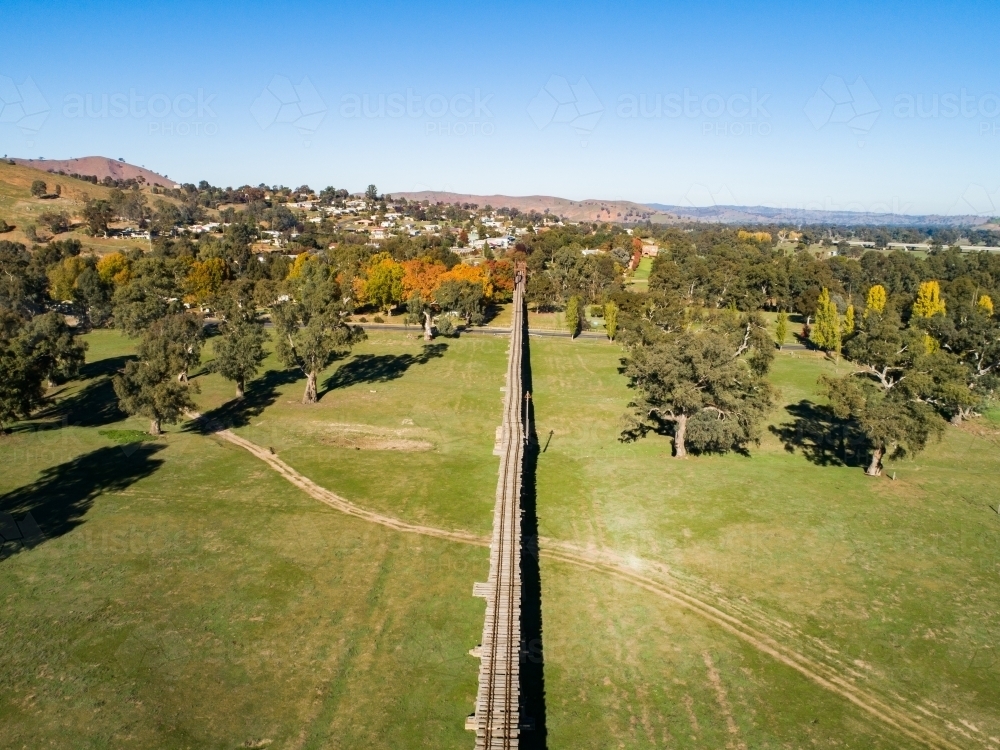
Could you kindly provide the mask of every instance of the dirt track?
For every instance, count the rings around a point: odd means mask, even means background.
[[[778,641],[747,622],[725,611],[726,603],[715,596],[707,597],[705,591],[690,593],[683,584],[663,578],[674,578],[663,566],[651,563],[636,567],[635,561],[627,563],[611,553],[583,548],[567,543],[540,537],[538,546],[541,556],[550,560],[601,573],[623,580],[689,610],[799,673],[821,687],[842,697],[900,733],[931,748],[963,749],[927,724],[928,711],[922,706],[919,713],[909,702],[895,695],[891,698],[880,696],[856,684],[859,674],[828,656],[837,653],[828,647],[817,649],[811,657]],[[317,500],[345,514],[398,531],[488,548],[490,538],[456,530],[447,530],[410,523],[362,508],[324,488],[297,472],[268,449],[263,448],[226,429],[218,429],[212,434],[246,450],[266,463],[288,481]],[[980,740],[960,731],[956,724],[943,717],[931,716],[970,740]],[[774,621],[764,622],[771,630]],[[778,630],[788,631],[788,625]]]

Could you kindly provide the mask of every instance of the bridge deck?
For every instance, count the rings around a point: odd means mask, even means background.
[[[521,485],[526,431],[522,371],[523,349],[525,344],[524,305],[524,270],[520,268],[516,275],[511,333],[502,422],[497,434],[496,454],[500,456],[499,477],[496,494],[488,581],[474,585],[474,594],[485,598],[487,603],[481,646],[473,651],[481,658],[476,708],[466,725],[476,731],[476,750],[510,750],[519,746],[520,725],[521,584]]]

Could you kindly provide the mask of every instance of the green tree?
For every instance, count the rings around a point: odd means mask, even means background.
[[[35,180],[31,183],[30,190],[31,195],[35,197],[41,197],[47,194],[47,184],[42,180]]]
[[[59,234],[68,231],[70,227],[69,216],[64,212],[46,212],[39,215],[38,220],[40,224],[46,228],[53,234]]]
[[[528,280],[526,291],[526,298],[527,302],[535,305],[536,312],[550,309],[555,305],[557,298],[557,291],[554,284],[546,272],[537,272],[531,274]]]
[[[774,356],[774,343],[758,314],[750,314],[734,320],[730,315],[714,321],[698,331],[683,329],[654,333],[650,328],[641,336],[630,336],[625,363],[625,374],[639,395],[630,405],[628,424],[622,435],[622,440],[632,440],[665,428],[672,428],[676,458],[685,458],[688,445],[700,451],[724,451],[739,449],[759,440],[763,422],[773,403],[775,392],[766,379]]]
[[[354,344],[366,338],[361,326],[351,326],[343,320],[347,312],[342,301],[339,286],[327,277],[325,268],[308,263],[309,270],[302,276],[295,300],[280,303],[271,308],[276,337],[276,352],[286,366],[299,368],[306,375],[307,381],[302,401],[306,404],[316,403],[318,399],[317,382],[318,374],[338,356],[346,354]]]
[[[0,428],[20,418],[27,418],[37,408],[45,402],[44,374],[42,363],[35,357],[23,334],[24,322],[19,316],[0,307],[0,399]]]
[[[141,335],[154,322],[168,314],[171,306],[161,291],[152,287],[143,279],[135,279],[117,288],[113,296],[113,309],[114,325],[128,336],[135,337]]]
[[[575,338],[581,332],[581,317],[582,315],[580,298],[576,296],[571,296],[568,301],[565,312],[565,325],[571,336]]]
[[[614,340],[618,331],[618,317],[619,307],[613,302],[607,302],[604,306],[604,313],[605,327],[607,335],[610,340]]]
[[[179,381],[176,376],[185,364],[166,324],[162,321],[156,321],[147,330],[137,348],[138,359],[128,361],[122,373],[114,376],[113,385],[121,410],[133,416],[143,416],[150,420],[150,435],[160,435],[162,423],[176,423],[187,409],[195,408],[190,393],[197,386]]]
[[[778,313],[776,323],[776,340],[778,348],[781,349],[787,337],[788,329],[788,315],[783,311]]]
[[[171,355],[178,364],[177,378],[180,382],[187,383],[189,371],[201,361],[201,352],[204,341],[204,328],[201,319],[189,313],[179,312],[165,317],[156,323],[161,327],[164,334],[169,340],[173,351]]]
[[[373,184],[369,184],[366,189],[365,196],[367,200],[373,202],[378,200],[378,192],[377,187]]]
[[[406,322],[421,325],[423,329],[423,336],[425,341],[429,341],[433,339],[432,322],[432,308],[429,302],[424,300],[418,291],[414,291],[407,302],[407,313]]]
[[[85,205],[82,214],[84,220],[92,236],[96,236],[100,234],[106,235],[108,229],[108,225],[114,218],[115,214],[112,206],[107,200],[89,200]]]
[[[264,347],[267,337],[262,325],[255,321],[237,321],[224,324],[224,333],[214,343],[215,358],[210,366],[213,371],[219,373],[223,378],[235,382],[237,400],[244,397],[247,382],[256,376],[261,364],[267,356]]]
[[[856,368],[854,372],[840,378],[825,376],[821,379],[834,412],[839,418],[855,420],[868,440],[872,458],[866,471],[869,476],[881,475],[883,458],[888,454],[897,457],[916,453],[924,448],[929,437],[943,429],[944,422],[930,401],[941,392],[926,367],[934,364],[928,360],[921,343],[924,333],[919,330],[904,330],[897,314],[891,311],[881,314],[869,309],[869,313],[853,338],[848,342],[846,353]]]
[[[50,387],[59,382],[64,382],[77,376],[85,361],[86,343],[78,341],[62,315],[56,312],[48,312],[29,321],[22,335],[39,372],[43,375]]]
[[[486,301],[481,283],[464,280],[448,280],[440,285],[435,292],[435,299],[443,311],[449,311],[458,312],[464,319],[467,325],[479,325],[484,321]]]

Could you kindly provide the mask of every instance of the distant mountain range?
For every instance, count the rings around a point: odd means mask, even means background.
[[[651,220],[655,223],[670,223],[677,220],[730,224],[823,224],[847,226],[870,225],[895,226],[950,226],[959,227],[978,226],[989,223],[990,218],[974,215],[920,215],[801,209],[785,209],[760,206],[732,206],[686,207],[652,203],[645,205],[657,212]]]
[[[824,224],[846,226],[873,225],[902,226],[947,226],[960,227],[979,226],[989,223],[989,218],[973,215],[918,215],[799,209],[784,209],[759,206],[748,207],[738,206],[688,207],[655,203],[643,204],[628,201],[591,199],[576,201],[549,196],[518,196],[465,194],[437,191],[392,193],[410,200],[425,200],[457,204],[467,203],[485,206],[515,208],[522,212],[536,211],[562,217],[571,221],[607,221],[629,223],[648,221],[659,224],[697,222],[731,224]]]

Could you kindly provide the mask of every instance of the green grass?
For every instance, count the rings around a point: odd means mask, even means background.
[[[643,257],[640,261],[632,277],[633,283],[648,283],[649,276],[651,271],[653,259],[649,257]]]
[[[461,725],[474,699],[476,662],[465,652],[479,640],[484,605],[470,596],[472,582],[486,576],[487,551],[390,531],[342,516],[299,492],[253,456],[223,441],[173,426],[158,441],[117,445],[114,438],[147,426],[109,411],[106,377],[130,351],[131,341],[100,330],[89,336],[87,380],[59,391],[63,412],[41,417],[0,440],[0,509],[20,520],[29,509],[49,539],[30,550],[5,545],[0,561],[0,747],[219,747],[462,748],[471,744]],[[540,453],[537,474],[539,530],[547,538],[613,551],[641,571],[665,564],[688,589],[722,600],[741,618],[812,654],[822,640],[831,661],[855,669],[858,683],[998,736],[1000,659],[994,659],[1000,524],[994,512],[999,465],[995,414],[948,434],[915,461],[889,465],[898,478],[871,480],[830,453],[787,448],[771,431],[751,454],[670,459],[670,439],[656,435],[634,444],[618,443],[619,420],[630,394],[617,370],[620,349],[605,341],[530,340]],[[543,557],[541,583],[549,748],[674,747],[912,747],[914,743],[732,635],[671,602],[634,585]],[[316,481],[362,506],[433,526],[489,533],[497,469],[491,446],[500,411],[507,339],[472,335],[425,346],[416,332],[378,332],[321,376],[321,403],[304,407],[302,378],[267,374],[248,389],[249,412],[226,406],[233,384],[195,370],[198,405]],[[794,419],[783,405],[817,400],[816,377],[836,366],[811,353],[780,353],[773,374],[783,398],[771,421],[780,428]]]
[[[114,430],[99,430],[98,434],[109,439],[111,441],[118,444],[129,444],[147,441],[153,439],[148,433],[140,430],[124,429],[118,429]]]

